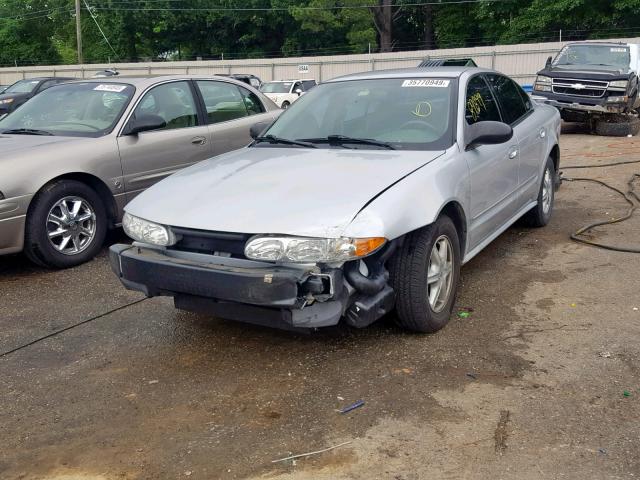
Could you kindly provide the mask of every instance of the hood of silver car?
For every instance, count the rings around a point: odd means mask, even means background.
[[[130,214],[165,225],[214,231],[252,233],[271,233],[325,237],[337,237],[365,205],[380,192],[444,152],[411,151],[284,148],[244,148],[243,149],[210,159],[172,175],[136,197],[125,209]]]

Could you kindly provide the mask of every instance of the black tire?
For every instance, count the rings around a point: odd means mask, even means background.
[[[289,103],[291,102],[285,101],[284,101],[281,108],[284,109],[288,109],[291,104]]]
[[[594,130],[595,134],[602,136],[625,137],[630,134],[634,136],[638,134],[640,130],[640,121],[637,117],[629,116],[627,118],[621,117],[617,117],[614,119],[601,118],[596,121]]]
[[[401,248],[390,261],[390,282],[396,293],[396,303],[397,323],[404,328],[416,332],[430,333],[435,332],[442,328],[448,323],[455,301],[460,272],[461,259],[458,233],[454,224],[450,218],[444,215],[431,225],[411,233],[406,238]],[[429,289],[427,280],[431,255],[435,243],[444,237],[448,238],[452,263],[448,296],[441,306],[435,305],[436,309],[432,308],[428,295]]]
[[[87,262],[96,256],[102,247],[107,231],[107,217],[103,203],[98,194],[90,187],[84,183],[72,180],[60,180],[44,187],[33,200],[28,213],[26,223],[24,252],[31,261],[41,266],[53,268],[69,268]],[[77,253],[59,251],[52,242],[57,242],[57,236],[53,241],[49,241],[49,232],[60,227],[49,221],[49,214],[56,211],[55,205],[67,198],[79,198],[86,203],[82,204],[84,215],[94,214],[89,219],[79,222],[70,222],[74,225],[64,226],[73,234],[79,229],[93,225],[93,236],[82,233],[84,241],[78,240],[79,246]],[[73,238],[69,242],[74,245]]]
[[[537,228],[542,227],[547,225],[552,215],[555,197],[555,192],[556,178],[557,174],[555,168],[553,160],[549,157],[546,163],[539,190],[537,201],[537,205],[530,210],[521,218],[525,226]],[[548,171],[551,179],[551,186],[549,194],[551,196],[548,210],[545,211],[543,199],[544,193],[545,179]]]

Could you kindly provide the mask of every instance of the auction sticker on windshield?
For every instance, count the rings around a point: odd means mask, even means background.
[[[402,83],[402,87],[434,87],[445,88],[449,86],[450,80],[440,79],[414,79],[412,80],[406,80]]]
[[[122,85],[106,84],[100,84],[94,88],[95,91],[99,91],[114,92],[118,93],[121,92],[126,89],[126,86]]]

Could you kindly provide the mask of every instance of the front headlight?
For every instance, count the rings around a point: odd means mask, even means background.
[[[14,102],[14,100],[13,98],[10,98],[6,99],[0,100],[0,104],[9,104]]]
[[[626,80],[620,80],[618,81],[613,81],[609,83],[609,87],[624,88],[626,89],[628,85],[628,81]]]
[[[250,259],[268,261],[296,263],[325,263],[342,262],[364,257],[376,251],[386,243],[386,239],[382,237],[362,238],[338,238],[334,239],[326,238],[292,237],[266,236],[257,236],[250,239],[245,246],[245,256]]]
[[[162,246],[167,246],[174,245],[177,241],[175,234],[165,226],[136,217],[125,212],[122,223],[125,233],[130,237],[135,240],[145,243]]]
[[[551,77],[543,76],[544,75],[541,75],[537,76],[535,83],[544,84],[551,84],[552,82],[552,81]]]

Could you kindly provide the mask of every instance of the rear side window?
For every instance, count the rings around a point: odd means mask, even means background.
[[[239,87],[240,92],[242,96],[248,115],[253,115],[263,113],[265,109],[262,103],[256,95],[245,88]]]
[[[512,124],[524,117],[531,108],[531,103],[528,96],[526,96],[526,102],[523,96],[524,92],[513,80],[501,75],[491,74],[486,75],[502,108],[502,112],[505,118],[505,123]]]
[[[502,121],[498,107],[489,87],[481,76],[475,76],[469,82],[467,88],[465,104],[465,116],[466,120],[469,125],[482,121]]]
[[[217,81],[197,81],[197,85],[201,93],[206,108],[208,121],[209,124],[220,123],[248,116],[249,115],[246,100],[241,93],[241,89],[234,84]],[[252,108],[259,108],[255,106]]]
[[[58,83],[60,83],[56,80],[49,80],[44,82],[40,85],[39,90],[40,91],[44,90]]]
[[[308,80],[301,83],[303,83],[304,91],[307,91],[316,86],[316,81],[314,80]]]

